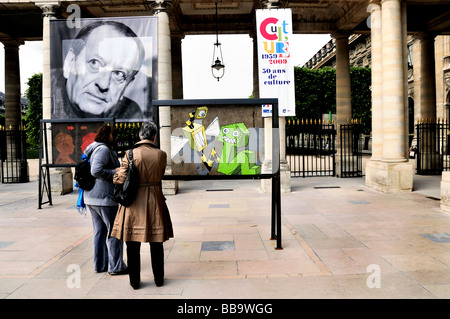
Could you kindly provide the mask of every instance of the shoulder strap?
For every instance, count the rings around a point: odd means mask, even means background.
[[[131,163],[133,160],[133,149],[132,147],[129,151],[129,159]]]
[[[87,156],[87,157],[89,160],[91,156],[97,148],[103,145],[107,147],[108,147],[107,145],[103,143],[99,143],[99,144],[95,146],[92,150],[92,153],[91,151],[89,156]]]
[[[133,147],[129,149],[129,160],[132,161],[133,161],[133,149],[138,147],[142,145],[149,145],[149,146],[154,148],[158,148],[157,146],[151,143],[141,143],[133,145]]]
[[[92,155],[95,150],[96,149],[103,144],[98,144],[100,145],[96,145],[92,150],[89,155],[89,156],[85,153],[83,152],[82,156],[81,157],[82,161],[83,161],[87,160],[86,161],[90,160],[91,155]]]

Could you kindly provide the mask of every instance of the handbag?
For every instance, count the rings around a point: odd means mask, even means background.
[[[136,167],[133,162],[133,149],[129,149],[129,162],[126,179],[123,184],[115,184],[113,198],[115,201],[123,206],[128,207],[133,203],[136,197],[139,184],[139,173]]]

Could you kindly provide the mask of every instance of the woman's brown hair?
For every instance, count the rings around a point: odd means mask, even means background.
[[[101,127],[100,127],[94,140],[98,142],[104,143],[110,146],[114,146],[115,136],[114,131],[114,127],[111,125],[106,125],[106,124]]]

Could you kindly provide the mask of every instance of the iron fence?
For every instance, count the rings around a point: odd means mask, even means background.
[[[363,175],[362,166],[362,154],[363,150],[364,140],[362,133],[362,125],[355,122],[356,123],[350,124],[340,124],[340,171],[341,177],[360,177]]]
[[[328,123],[323,123],[319,120],[289,120],[286,124],[286,153],[292,177],[297,177],[326,176],[335,176],[335,156],[336,152],[335,147],[336,130],[334,124]]]
[[[434,122],[432,123],[420,123],[416,125],[417,135],[416,157],[417,161],[417,175],[441,175],[443,170],[450,170],[450,163],[449,159],[450,155],[450,141],[449,137],[450,131],[450,123],[445,123]]]
[[[26,148],[26,131],[18,129],[14,130],[7,130],[3,128],[0,131],[0,142],[1,172],[1,177],[2,183],[20,183],[29,182],[28,166]]]

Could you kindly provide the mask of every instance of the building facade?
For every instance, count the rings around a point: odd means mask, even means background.
[[[414,124],[424,120],[433,120],[450,121],[450,36],[446,35],[442,35],[434,37],[434,50],[436,94],[436,117],[430,119],[425,112],[421,110],[420,96],[421,78],[420,69],[425,58],[421,56],[421,36],[409,35],[407,43],[407,62],[408,69],[407,84],[408,92],[407,96],[408,100],[408,129],[410,136],[410,144],[414,142]],[[354,34],[349,37],[349,61],[350,67],[363,67],[370,68],[372,63],[371,48],[371,39],[370,35],[364,34]],[[324,67],[336,68],[336,60],[334,39],[331,39],[309,60],[302,66],[312,69],[316,69]]]
[[[445,84],[435,82],[436,70],[446,68],[434,60],[434,38],[438,35],[450,35],[450,2],[446,0],[336,0],[234,0],[219,3],[220,20],[219,33],[255,35],[255,13],[257,9],[292,8],[293,33],[314,33],[331,34],[335,47],[337,124],[344,124],[351,115],[350,59],[348,38],[352,34],[370,34],[372,79],[372,157],[366,168],[366,186],[385,192],[411,191],[413,187],[413,168],[408,159],[408,124],[407,116],[408,86],[407,49],[408,34],[420,37],[420,62],[414,61],[414,103],[420,105],[420,117],[435,118],[442,113],[446,103],[442,97],[436,98],[435,91]],[[0,40],[5,46],[6,85],[5,108],[7,126],[17,127],[20,122],[20,92],[18,47],[26,41],[43,40],[43,118],[50,118],[51,89],[50,80],[50,40],[49,21],[56,18],[70,19],[74,5],[81,17],[109,17],[154,15],[158,17],[158,100],[182,98],[181,40],[185,35],[198,34],[212,34],[216,33],[215,4],[209,1],[175,0],[130,0],[88,1],[52,0],[44,1],[0,0],[0,10],[5,13],[0,21]],[[170,154],[170,107],[161,107],[159,111],[161,148]],[[288,179],[289,173],[285,157],[285,150],[281,149],[282,176]],[[254,67],[254,93],[259,92],[257,68]],[[284,118],[279,124],[280,132],[284,132]],[[280,145],[284,146],[284,135],[280,133]],[[257,60],[256,50],[252,51],[256,66]],[[420,78],[420,90],[417,90],[417,78]],[[169,165],[167,174],[172,173]]]

